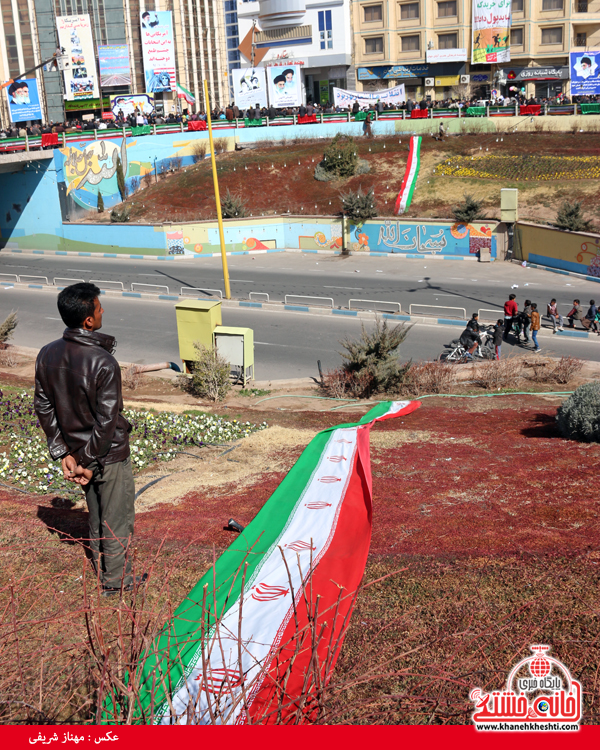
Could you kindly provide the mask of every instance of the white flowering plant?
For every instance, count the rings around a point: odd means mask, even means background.
[[[79,492],[71,483],[64,480],[60,461],[53,461],[49,454],[45,437],[35,414],[32,393],[24,392],[14,396],[0,392],[0,444],[4,449],[0,454],[0,482],[38,494]],[[149,411],[124,410],[123,415],[133,426],[130,436],[131,457],[134,474],[153,463],[172,459],[187,446],[221,445],[245,437],[268,426],[266,422],[255,424],[208,414],[177,414],[169,412],[156,413]]]

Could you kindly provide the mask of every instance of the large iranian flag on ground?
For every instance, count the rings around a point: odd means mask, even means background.
[[[421,136],[411,136],[409,150],[409,155],[401,189],[397,197],[395,208],[395,215],[401,215],[408,209],[411,204],[420,168],[420,156]]]
[[[372,501],[369,441],[370,427],[379,421],[408,414],[420,406],[420,402],[384,402],[375,407],[357,423],[326,429],[315,437],[257,516],[188,595],[151,649],[142,658],[137,676],[129,678],[141,687],[135,713],[138,721],[168,724],[181,723],[212,724],[283,723],[309,720],[315,711],[318,693],[330,678],[339,653],[365,567],[371,536]],[[112,700],[105,701],[104,721],[118,720]]]

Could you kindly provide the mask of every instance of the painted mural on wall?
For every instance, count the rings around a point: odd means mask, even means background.
[[[484,225],[444,224],[430,224],[412,223],[404,221],[385,220],[380,222],[375,221],[353,227],[349,247],[351,251],[370,251],[424,255],[462,255],[477,254],[486,247],[495,256],[495,239],[492,233],[492,228]]]
[[[600,278],[600,237],[592,241],[585,242],[581,244],[581,250],[577,257],[577,262],[587,264],[585,272],[587,275]]]
[[[220,252],[220,241],[217,224],[188,224],[176,226],[164,227],[167,255],[185,255],[212,254]],[[225,221],[224,232],[227,252],[251,252],[261,250],[275,249],[280,246],[277,241],[281,236],[280,227],[273,224],[269,224],[258,226],[240,226],[236,223],[229,224]]]

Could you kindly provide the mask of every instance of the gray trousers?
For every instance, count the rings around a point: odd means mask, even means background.
[[[130,457],[121,462],[106,465],[103,470],[95,461],[88,467],[94,472],[89,484],[84,486],[89,514],[89,545],[94,566],[103,586],[120,587],[122,582],[126,585],[132,582],[131,563],[129,549],[134,529],[134,510],[135,490]]]

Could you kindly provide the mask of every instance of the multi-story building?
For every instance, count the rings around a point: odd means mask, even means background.
[[[172,11],[177,80],[195,96],[198,109],[204,108],[203,79],[208,80],[211,104],[224,104],[228,99],[228,48],[233,50],[233,63],[237,66],[238,51],[237,27],[225,22],[236,10],[237,0],[0,0],[0,80],[8,80],[52,57],[58,45],[56,17],[89,14],[94,50],[100,45],[128,45],[131,85],[106,87],[102,91],[102,99],[66,100],[61,72],[39,70],[35,73],[43,107],[44,119],[57,122],[75,114],[98,113],[107,108],[110,95],[146,92],[142,54],[140,14],[145,11]],[[156,103],[167,113],[177,108],[175,91],[155,93]],[[3,124],[8,122],[7,98],[3,92],[0,101],[0,115]]]
[[[569,94],[569,52],[600,48],[600,0],[512,0],[511,62],[494,65],[471,64],[470,57],[472,8],[471,0],[354,0],[352,4],[354,58],[359,90],[374,90],[403,83],[408,97],[440,99],[467,93],[486,95],[493,88],[499,88],[504,93],[512,87],[525,90],[526,95],[547,96],[562,92]]]
[[[350,0],[256,0],[242,3],[238,2],[237,14],[238,18],[242,67],[257,64],[261,66],[296,63],[302,65],[303,77],[303,95],[306,101],[320,102],[333,101],[333,87],[345,88],[352,87],[355,82],[352,59]]]

